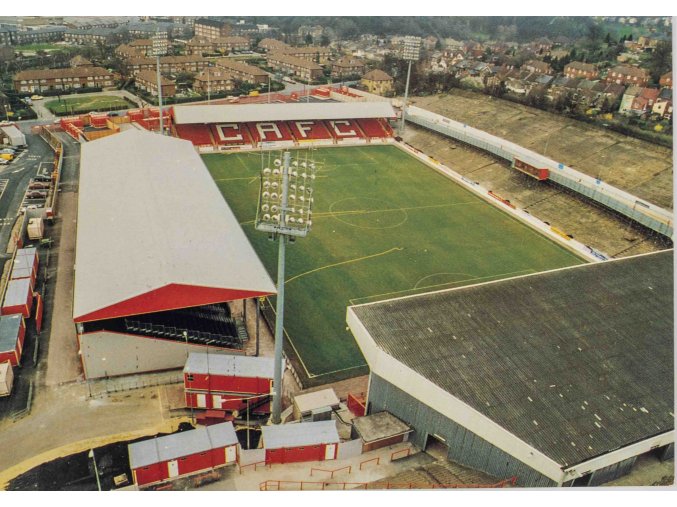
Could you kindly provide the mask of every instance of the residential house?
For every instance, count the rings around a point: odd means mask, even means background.
[[[69,62],[70,67],[90,67],[95,65],[92,62],[80,55],[76,55],[76,56],[72,58]]]
[[[287,44],[279,40],[268,38],[264,38],[259,42],[257,47],[261,50],[268,52],[278,52],[283,51],[291,47]]]
[[[138,49],[126,44],[121,45],[117,46],[114,52],[116,56],[123,59],[127,59],[135,57],[142,57],[146,55],[141,53],[140,53]]]
[[[128,46],[135,50],[136,50],[137,54],[147,56],[152,56],[153,45],[153,41],[150,39],[136,39],[130,42],[129,42]]]
[[[533,42],[529,45],[530,49],[534,51],[536,54],[544,56],[549,54],[553,46],[553,42],[546,37],[542,37]]]
[[[575,61],[568,64],[564,67],[564,75],[567,77],[574,78],[595,79],[600,75],[595,65],[578,61]]]
[[[661,88],[667,88],[672,89],[672,73],[671,71],[662,75],[659,80],[659,84]]]
[[[364,60],[350,56],[345,56],[333,62],[331,69],[331,77],[341,79],[356,75],[363,75],[365,68]]]
[[[84,88],[101,88],[113,86],[115,82],[116,76],[104,68],[91,66],[59,69],[32,70],[22,71],[13,76],[13,85],[16,92],[23,93],[36,93],[55,90],[70,90]]]
[[[383,96],[388,96],[392,94],[394,82],[393,78],[383,71],[378,69],[367,72],[361,79],[361,84],[368,92]]]
[[[176,74],[182,72],[196,73],[208,66],[209,61],[201,56],[189,55],[191,56],[166,56],[160,57],[160,70],[162,74]],[[151,57],[132,57],[126,62],[131,74],[135,75],[144,70],[156,70],[156,59]]]
[[[323,65],[327,63],[331,55],[331,49],[327,47],[315,46],[297,47],[289,46],[286,48],[281,48],[276,52],[284,53],[295,57],[309,60],[321,65]]]
[[[652,109],[652,113],[660,116],[666,119],[671,119],[673,106],[672,99],[672,89],[668,88],[662,88],[654,104]]]
[[[137,73],[135,79],[136,87],[149,93],[153,96],[158,96],[157,73],[154,71],[148,70],[144,70]],[[176,95],[176,85],[175,81],[169,79],[161,75],[162,97],[172,97]]]
[[[625,90],[625,86],[614,83],[607,83],[603,81],[599,81],[592,89],[596,96],[595,106],[602,107],[605,101],[610,108],[614,106],[619,99],[624,95]]]
[[[528,60],[522,65],[521,70],[527,70],[531,72],[535,72],[543,74],[552,74],[553,71],[550,65],[545,62],[538,60]]]
[[[572,78],[564,76],[559,76],[553,80],[547,93],[547,97],[554,102],[567,95],[569,95],[576,100],[577,97],[577,90],[582,79],[578,78]]]
[[[205,18],[201,18],[194,21],[194,32],[196,37],[204,37],[214,39],[231,35],[232,27],[229,23]]]
[[[196,75],[193,84],[193,90],[201,94],[206,95],[209,93],[219,93],[227,91],[232,91],[235,87],[235,80],[232,74],[218,67],[209,67]]]
[[[277,52],[272,53],[268,52],[267,59],[268,66],[286,73],[291,74],[302,80],[309,82],[314,81],[323,76],[323,68],[318,64],[313,61],[283,53]]]
[[[646,113],[651,112],[660,93],[660,90],[656,88],[642,88],[640,92],[633,100],[630,108],[630,112],[637,115],[642,115]]]
[[[266,83],[269,78],[269,74],[258,67],[254,66],[229,58],[219,58],[214,60],[214,64],[232,75],[234,79],[240,80],[252,84],[257,84]]]
[[[611,68],[607,73],[606,81],[618,84],[641,86],[645,86],[648,82],[649,77],[648,72],[641,68],[626,65],[622,65]]]
[[[72,44],[85,45],[110,44],[121,31],[120,28],[94,28],[87,30],[79,30],[69,29],[64,31],[63,36],[64,41]]]
[[[510,92],[517,95],[526,95],[531,88],[531,85],[527,83],[526,79],[533,73],[530,70],[514,69],[504,75],[503,81],[505,82],[506,89]]]
[[[31,30],[18,30],[11,28],[6,28],[0,29],[0,45],[19,45],[40,43],[60,41],[64,40],[64,35],[67,29],[62,26],[50,26]],[[2,34],[4,31],[4,37]]]
[[[202,37],[195,37],[188,41],[186,48],[186,54],[191,55],[201,55],[205,53],[212,54],[217,52],[227,54],[233,51],[241,51],[250,49],[250,39],[238,36],[231,36],[229,37],[210,38]]]

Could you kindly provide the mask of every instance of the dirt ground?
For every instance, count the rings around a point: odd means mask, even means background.
[[[462,94],[419,98],[414,99],[416,105],[490,132],[540,152],[557,159],[605,180],[657,204],[672,208],[672,154],[671,150],[602,130],[506,101],[501,101],[482,95],[463,92]],[[635,225],[627,219],[603,209],[586,199],[544,182],[537,181],[510,168],[507,163],[436,133],[408,124],[404,137],[405,141],[437,159],[454,170],[507,198],[517,206],[573,236],[578,240],[613,257],[621,257],[660,250],[672,245],[665,238]],[[538,118],[540,128],[536,130],[520,128],[520,118]],[[619,164],[623,166],[623,171],[611,169]],[[585,165],[576,164],[585,159]]]
[[[548,112],[465,90],[454,90],[449,94],[413,98],[413,104],[504,138],[568,165],[591,176],[596,177],[660,206],[673,209],[673,157],[670,149]]]

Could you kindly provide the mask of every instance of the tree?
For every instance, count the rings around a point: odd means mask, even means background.
[[[656,84],[659,82],[660,76],[664,74],[671,69],[672,53],[672,48],[670,42],[666,41],[659,41],[649,60],[649,70],[652,81]]]
[[[320,39],[320,45],[323,47],[329,46],[330,42],[330,41],[329,37],[325,34],[323,34]]]
[[[305,44],[309,46],[313,44],[313,38],[311,34],[309,33],[308,32],[305,36],[304,40]]]

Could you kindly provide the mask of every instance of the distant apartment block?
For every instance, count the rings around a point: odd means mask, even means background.
[[[194,32],[196,37],[204,37],[213,39],[230,36],[232,28],[230,24],[225,22],[205,18],[201,18],[194,21]]]
[[[74,68],[35,70],[29,70],[20,72],[14,75],[13,80],[14,90],[20,93],[32,93],[56,90],[70,90],[95,87],[100,88],[114,86],[115,75],[104,68],[83,66]]]

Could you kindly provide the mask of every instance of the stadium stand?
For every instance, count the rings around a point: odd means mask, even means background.
[[[390,135],[383,127],[382,123],[377,119],[358,119],[357,123],[367,137],[372,138],[383,138],[390,137]]]
[[[176,125],[175,127],[176,135],[181,138],[191,141],[196,146],[213,146],[215,143],[209,127],[205,125],[195,124],[187,124],[183,125]]]
[[[309,120],[311,121],[290,121],[288,124],[295,139],[300,142],[316,140],[326,140],[333,139],[333,137],[323,122]]]
[[[290,130],[286,123],[286,122],[254,122],[246,124],[249,130],[255,143],[264,142],[294,141],[294,139]]]
[[[334,138],[338,140],[354,138],[365,138],[358,125],[352,120],[347,120],[330,120],[326,121],[327,128]]]
[[[246,124],[229,123],[227,124],[222,124],[210,125],[211,132],[216,143],[220,145],[253,145],[253,141]]]

